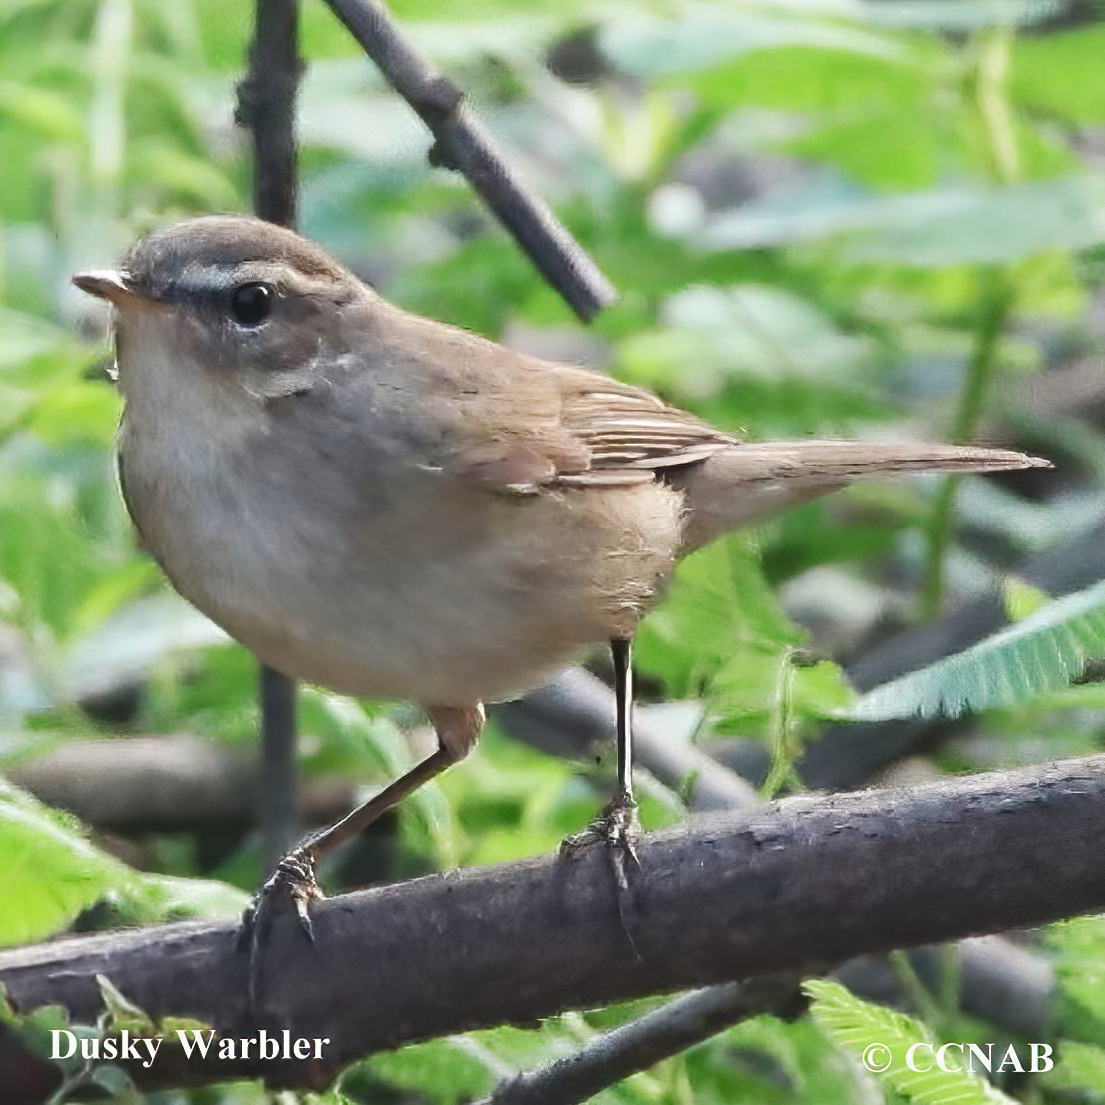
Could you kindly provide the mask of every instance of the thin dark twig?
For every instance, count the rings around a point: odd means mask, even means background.
[[[256,0],[254,37],[250,49],[248,74],[237,86],[236,122],[250,130],[254,149],[254,210],[259,217],[284,226],[295,227],[297,200],[295,113],[298,85],[304,68],[298,52],[299,0]]]
[[[577,1053],[501,1083],[481,1105],[575,1105],[588,1099],[614,1083],[644,1070],[749,1017],[763,1014],[796,1015],[805,1007],[799,987],[802,975],[790,972],[763,975],[743,983],[727,983],[690,992],[624,1026],[595,1038]]]
[[[297,202],[297,152],[295,117],[298,85],[304,68],[298,52],[299,0],[257,0],[249,73],[238,86],[237,122],[251,131],[254,150],[254,209],[262,219],[290,227],[295,226]],[[262,765],[259,803],[263,845],[263,875],[270,873],[293,842],[298,830],[295,752],[296,734],[296,689],[293,681],[263,664],[260,675]]]
[[[504,159],[495,143],[471,113],[459,89],[418,55],[402,37],[387,8],[377,0],[326,0],[393,87],[421,117],[436,138],[430,154],[431,163],[460,171],[511,234],[547,281],[585,322],[618,299],[613,286],[542,200],[526,192]]]

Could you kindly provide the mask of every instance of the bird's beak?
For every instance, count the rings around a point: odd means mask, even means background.
[[[125,274],[110,270],[102,270],[76,274],[72,278],[72,283],[85,292],[107,300],[116,306],[122,306],[126,303],[146,302],[145,298],[136,291]]]

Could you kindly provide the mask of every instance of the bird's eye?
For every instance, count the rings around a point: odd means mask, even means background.
[[[270,314],[276,297],[272,287],[264,283],[249,283],[236,288],[232,294],[230,301],[230,307],[236,321],[243,326],[252,327],[260,325]]]

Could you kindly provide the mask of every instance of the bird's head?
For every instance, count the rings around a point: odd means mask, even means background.
[[[128,401],[141,401],[147,395],[162,404],[174,393],[184,402],[199,391],[263,402],[320,386],[350,352],[372,336],[363,332],[371,323],[372,292],[318,246],[287,229],[251,217],[207,215],[158,230],[137,243],[125,257],[119,270],[79,273],[72,278],[77,287],[112,303],[116,336],[116,357],[121,387]]]

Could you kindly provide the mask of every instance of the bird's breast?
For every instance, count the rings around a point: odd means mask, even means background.
[[[408,698],[429,705],[458,705],[510,695],[536,685],[574,657],[583,646],[632,629],[671,566],[678,541],[680,495],[661,485],[568,491],[526,496],[500,495],[414,464],[358,464],[341,448],[310,456],[270,432],[243,446],[174,457],[128,425],[120,439],[121,470],[128,504],[144,541],[180,593],[267,663],[294,677],[350,694]]]

